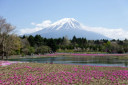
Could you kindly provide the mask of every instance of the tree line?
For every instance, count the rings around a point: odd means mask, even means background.
[[[25,36],[21,37],[22,39],[27,38],[28,42],[29,42],[30,46],[36,49],[37,48],[41,48],[41,46],[47,46],[48,49],[49,47],[49,51],[46,52],[57,52],[55,51],[60,52],[58,51],[62,52],[61,51],[65,52],[67,50],[72,50],[72,52],[98,52],[113,53],[127,53],[128,51],[128,41],[127,39],[123,40],[118,40],[120,39],[116,40],[115,39],[111,40],[107,40],[105,39],[97,40],[88,40],[85,38],[76,38],[76,36],[75,36],[71,39],[69,41],[68,37],[58,38],[54,39],[52,38],[46,39],[48,38],[44,38],[39,35],[34,36],[30,35],[31,36]]]
[[[20,55],[25,56],[25,55],[42,54],[47,53],[64,52],[96,52],[115,53],[127,53],[128,51],[128,41],[127,39],[123,40],[114,40],[116,39],[110,40],[103,39],[99,40],[88,40],[85,38],[78,38],[75,36],[74,35],[72,39],[68,39],[68,37],[67,36],[60,38],[52,39],[54,38],[45,38],[39,35],[33,36],[32,35],[26,36],[18,36],[13,33],[15,27],[5,21],[7,20],[2,17],[0,17],[0,56],[3,60],[4,57],[8,58],[8,56],[13,55]]]

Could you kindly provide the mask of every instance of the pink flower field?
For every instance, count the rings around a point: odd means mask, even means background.
[[[0,85],[128,85],[128,68],[122,67],[111,67],[95,66],[79,65],[75,65],[57,64],[48,64],[30,63],[16,63],[14,64],[13,64],[6,66],[3,67],[2,65],[0,68]]]
[[[24,62],[12,61],[0,61],[0,66],[6,66],[16,63],[22,63]]]

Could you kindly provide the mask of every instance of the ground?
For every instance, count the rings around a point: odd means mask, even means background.
[[[78,65],[57,64],[50,64],[32,63],[15,63],[17,64],[13,64],[6,66],[1,66],[0,69],[0,85],[128,85],[128,68],[124,67],[110,67],[96,66]]]

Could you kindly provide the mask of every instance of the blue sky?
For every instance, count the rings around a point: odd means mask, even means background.
[[[96,27],[102,27],[110,29],[117,29],[122,28],[123,30],[127,30],[128,28],[128,0],[0,0],[0,16],[2,16],[7,19],[7,21],[17,27],[17,29],[32,28],[35,26],[31,25],[32,22],[39,23],[46,20],[50,20],[53,22],[54,22],[63,18],[74,18],[78,21],[82,23],[87,26]]]

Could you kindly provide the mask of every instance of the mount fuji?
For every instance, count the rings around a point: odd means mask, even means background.
[[[73,18],[66,18],[62,19],[58,21],[55,22],[49,26],[45,28],[43,28],[43,29],[36,32],[29,34],[34,36],[36,35],[38,35],[36,34],[43,36],[41,37],[52,38],[58,38],[66,36],[70,39],[72,39],[74,35],[78,38],[81,37],[82,39],[82,37],[86,38],[85,37],[89,40],[104,39],[109,39],[109,38],[103,35],[89,31],[88,31],[85,29],[83,29],[82,25],[77,21]]]

